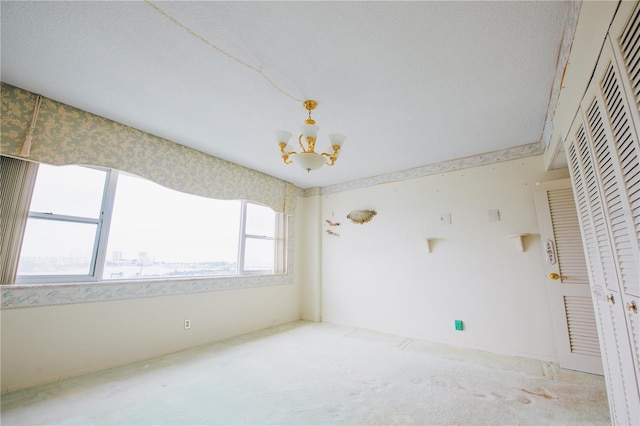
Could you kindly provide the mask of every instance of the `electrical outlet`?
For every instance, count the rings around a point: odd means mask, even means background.
[[[189,319],[185,319],[184,322],[184,329],[187,330],[191,328],[191,320]]]

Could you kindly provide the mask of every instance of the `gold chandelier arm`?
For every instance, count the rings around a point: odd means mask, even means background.
[[[322,153],[321,155],[328,157],[329,161],[327,164],[329,166],[333,166],[335,163],[337,159],[341,146],[337,145],[333,145],[332,147],[333,149],[333,153]]]
[[[287,152],[285,150],[287,144],[283,142],[279,143],[280,150],[282,154],[282,159],[285,164],[292,164],[293,160],[289,160],[289,156],[297,154],[295,151]]]
[[[323,153],[320,155],[328,157],[327,167],[328,166],[332,166],[334,165],[337,158],[335,155],[336,154]]]

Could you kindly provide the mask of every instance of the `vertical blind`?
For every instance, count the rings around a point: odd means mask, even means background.
[[[31,200],[32,192],[39,164],[2,156],[0,160],[0,206],[0,284],[7,284],[15,282],[18,260]]]

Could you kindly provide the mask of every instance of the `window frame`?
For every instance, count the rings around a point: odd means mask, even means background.
[[[274,235],[273,237],[255,234],[250,234],[246,232],[247,224],[247,207],[250,204],[262,207],[268,207],[254,201],[242,200],[240,230],[238,253],[238,275],[270,275],[279,273],[283,268],[279,263],[281,261],[278,255],[278,246],[277,241],[280,234],[277,232],[282,231],[279,226],[280,218],[285,215],[275,212]],[[249,239],[272,241],[273,243],[274,257],[271,271],[259,269],[245,269],[245,262],[246,244]]]
[[[74,223],[89,223],[97,225],[93,248],[89,274],[73,275],[17,275],[15,284],[49,284],[95,282],[110,283],[128,281],[134,282],[160,280],[165,281],[169,280],[176,281],[188,279],[215,279],[244,276],[269,275],[281,275],[286,274],[287,248],[287,216],[283,213],[275,211],[274,237],[246,233],[247,205],[250,204],[270,208],[257,202],[246,200],[241,200],[241,213],[239,229],[238,252],[236,273],[228,275],[205,275],[194,277],[185,276],[165,277],[149,277],[114,279],[106,279],[102,277],[106,263],[109,234],[119,175],[118,170],[100,167],[88,166],[81,166],[106,172],[99,219],[29,211],[28,219],[55,220]],[[245,246],[248,239],[272,240],[274,245],[274,263],[272,270],[246,270],[245,265]]]
[[[28,219],[59,221],[62,222],[95,224],[96,228],[88,274],[58,275],[48,275],[32,274],[16,275],[16,284],[66,283],[99,281],[103,271],[108,239],[108,234],[113,206],[113,201],[117,184],[118,174],[117,170],[99,167],[87,166],[79,166],[105,172],[100,212],[97,218],[58,214],[50,212],[38,212],[29,210]]]

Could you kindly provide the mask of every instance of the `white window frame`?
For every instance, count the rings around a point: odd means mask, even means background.
[[[59,221],[71,223],[81,223],[96,224],[96,229],[90,264],[90,269],[88,274],[61,275],[18,275],[16,278],[16,284],[55,283],[82,282],[99,281],[104,267],[105,258],[114,199],[118,176],[118,171],[110,169],[97,167],[80,166],[86,167],[105,172],[105,179],[101,204],[100,212],[97,218],[57,214],[50,212],[41,212],[29,211],[28,219]]]
[[[120,280],[106,280],[102,279],[106,259],[110,226],[118,180],[118,170],[98,167],[89,167],[106,172],[105,183],[103,190],[102,203],[99,218],[93,218],[55,214],[55,213],[29,211],[29,219],[65,221],[72,223],[89,223],[97,225],[89,274],[71,275],[17,275],[16,284],[72,283],[83,282],[114,282]],[[275,211],[274,237],[246,234],[247,204],[262,205],[258,203],[242,199],[241,206],[241,213],[236,274],[232,276],[269,275],[286,274],[286,268],[287,215]],[[272,240],[274,244],[274,263],[272,271],[245,269],[245,247],[247,239],[255,239]],[[208,275],[197,277],[204,279],[212,279],[228,277],[230,275]],[[124,281],[148,281],[156,278],[128,278]],[[168,280],[181,280],[189,277],[173,277]]]
[[[276,220],[274,224],[274,237],[264,235],[250,234],[246,232],[247,205],[250,204],[266,207],[261,204],[243,199],[241,210],[241,214],[238,261],[238,275],[269,275],[286,273],[286,216],[281,213],[275,212]],[[246,243],[248,239],[267,240],[273,241],[274,247],[274,263],[271,271],[257,270],[249,270],[245,268],[245,251]]]

